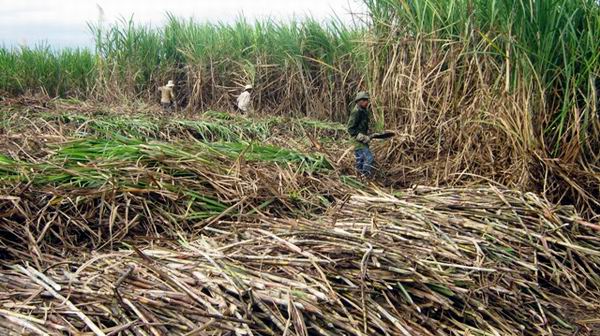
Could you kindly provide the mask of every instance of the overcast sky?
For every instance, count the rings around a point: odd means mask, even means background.
[[[129,18],[132,14],[136,23],[148,23],[154,26],[160,26],[165,22],[165,12],[170,12],[177,16],[188,18],[193,17],[200,21],[223,22],[231,22],[241,15],[250,19],[272,17],[282,20],[288,20],[293,17],[301,18],[309,15],[317,19],[324,19],[336,14],[345,20],[350,21],[350,12],[360,9],[360,0],[168,0],[142,0],[138,1],[124,0],[0,0],[0,45],[11,46],[22,44],[33,45],[45,40],[54,47],[77,46],[92,46],[92,38],[87,27],[86,22],[97,22],[99,17],[99,6],[103,9],[105,22],[113,22],[121,17]]]

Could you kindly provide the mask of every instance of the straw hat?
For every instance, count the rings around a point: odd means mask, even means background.
[[[169,80],[166,86],[169,87],[174,87],[175,85],[173,80]]]

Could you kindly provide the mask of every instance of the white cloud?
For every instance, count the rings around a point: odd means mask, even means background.
[[[269,17],[285,20],[294,17],[312,16],[318,19],[325,19],[331,16],[334,12],[343,17],[349,18],[348,11],[360,7],[359,0],[312,0],[296,1],[274,0],[180,0],[171,1],[157,0],[138,1],[112,0],[26,0],[18,1],[0,0],[0,44],[13,45],[25,40],[30,44],[46,39],[50,44],[59,46],[74,45],[90,45],[89,36],[85,37],[88,22],[97,22],[99,15],[98,5],[103,8],[105,22],[113,22],[121,17],[128,18],[133,15],[135,22],[159,26],[164,23],[166,11],[183,18],[193,17],[199,21],[222,22],[231,22],[241,15],[251,19]]]

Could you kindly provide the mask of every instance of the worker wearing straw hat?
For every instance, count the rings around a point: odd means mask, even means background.
[[[246,85],[243,92],[238,96],[237,101],[237,109],[243,113],[247,113],[250,111],[251,107],[251,93],[253,90],[253,86],[251,85]]]
[[[171,112],[172,107],[176,107],[176,103],[175,98],[174,89],[173,89],[175,85],[173,80],[169,80],[167,84],[165,86],[159,87],[159,91],[161,92],[161,104],[165,112]]]
[[[371,177],[373,172],[374,157],[369,147],[369,143],[371,139],[369,135],[369,123],[371,116],[369,104],[370,97],[368,93],[369,92],[361,91],[356,96],[354,101],[355,105],[350,114],[347,127],[348,132],[353,139],[355,148],[355,153],[356,167],[359,173],[365,177]]]

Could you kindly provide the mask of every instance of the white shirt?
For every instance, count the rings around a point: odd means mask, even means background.
[[[244,112],[248,112],[249,107],[250,109],[251,97],[250,92],[246,91],[244,91],[238,96],[237,100],[237,104],[238,108]]]

